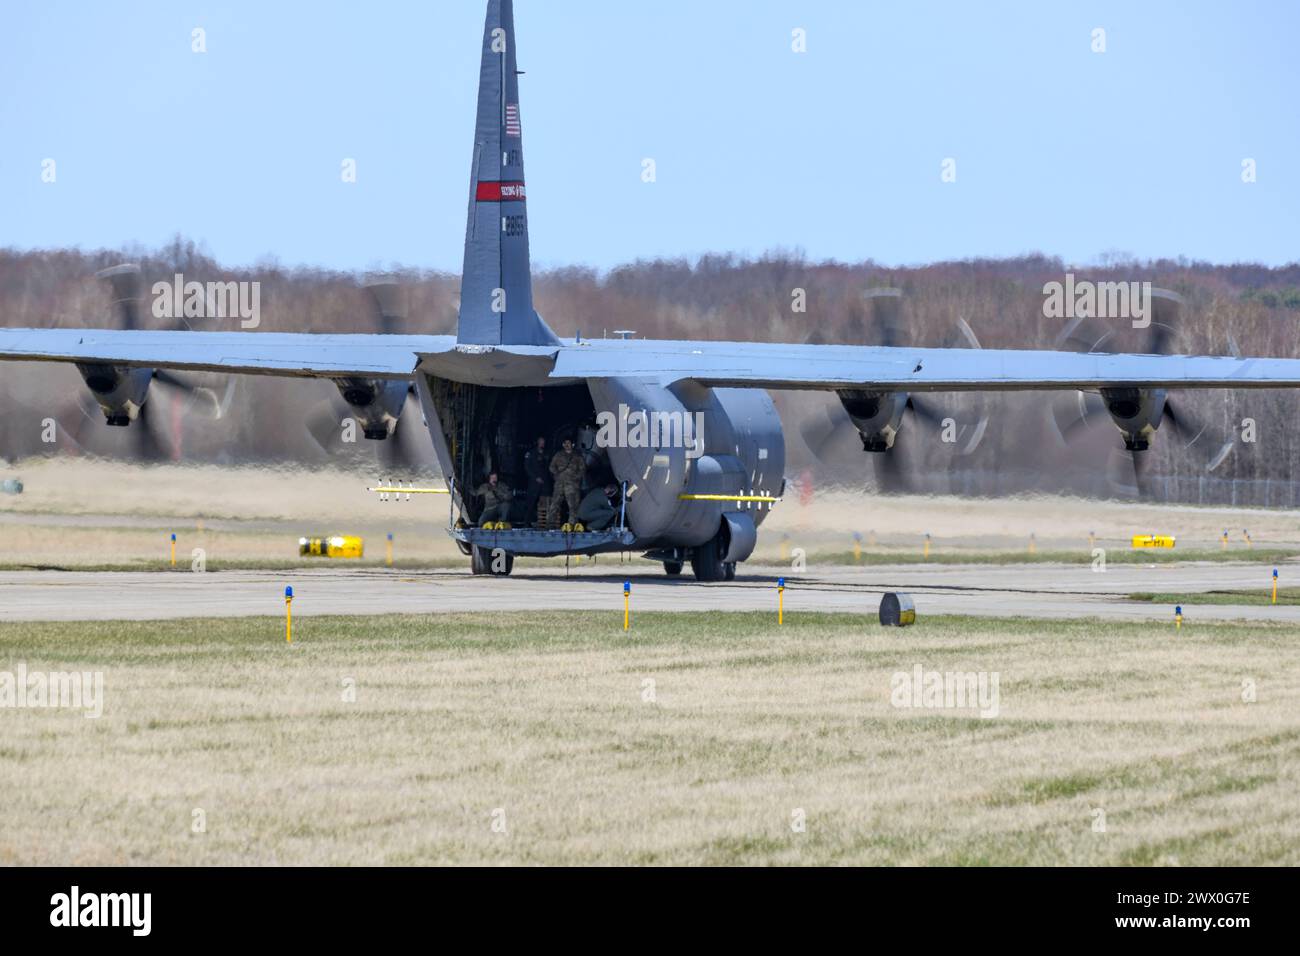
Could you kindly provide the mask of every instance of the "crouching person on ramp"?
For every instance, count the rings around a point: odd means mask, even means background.
[[[510,510],[514,494],[512,489],[504,482],[500,481],[498,473],[494,471],[489,474],[487,481],[474,489],[475,495],[484,497],[484,508],[480,515],[479,526],[484,528],[505,527],[510,517]]]

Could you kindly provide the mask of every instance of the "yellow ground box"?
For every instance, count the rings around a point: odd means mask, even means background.
[[[327,537],[313,538],[304,537],[299,539],[299,556],[321,556],[329,558],[363,558],[364,548],[363,540],[360,536],[336,535]]]
[[[1169,535],[1148,535],[1134,535],[1132,538],[1132,548],[1174,548],[1176,541],[1175,536]]]

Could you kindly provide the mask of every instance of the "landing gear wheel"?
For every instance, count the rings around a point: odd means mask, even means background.
[[[495,553],[497,549],[479,546],[474,546],[471,555],[471,572],[476,575],[487,574],[498,576],[508,576],[513,568],[514,554],[506,552]]]
[[[735,562],[727,562],[723,565],[725,569],[724,574],[725,580],[730,581],[735,580],[737,563]]]
[[[666,574],[670,576],[677,576],[681,574],[684,565],[682,561],[664,561],[663,564]]]
[[[724,563],[721,559],[719,538],[715,537],[694,549],[691,558],[692,569],[697,581],[704,582],[713,582],[725,580],[726,572]]]

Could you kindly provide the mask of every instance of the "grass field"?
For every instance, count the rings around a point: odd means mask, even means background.
[[[1251,589],[1231,589],[1204,591],[1188,593],[1184,592],[1138,592],[1127,595],[1129,600],[1176,605],[1230,605],[1263,606],[1273,604],[1271,587]],[[1300,605],[1300,588],[1279,588],[1276,604],[1291,606]]]
[[[849,615],[796,615],[779,629],[768,614],[639,614],[625,636],[620,615],[590,612],[494,613],[486,606],[476,613],[415,617],[303,618],[286,646],[281,619],[124,623],[0,624],[0,669],[104,671],[104,716],[55,709],[0,709],[0,864],[415,864],[419,863],[988,864],[1300,864],[1300,662],[1294,632],[1284,627],[1198,624],[1175,631],[1142,625],[932,618],[898,631]],[[926,670],[999,673],[998,715],[984,720],[973,710],[893,707],[891,679],[918,666]]]

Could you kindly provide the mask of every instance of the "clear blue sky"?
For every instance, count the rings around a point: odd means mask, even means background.
[[[1082,264],[1108,251],[1276,264],[1300,259],[1300,3],[1267,3],[890,3],[741,0],[515,0],[534,263],[607,267],[636,258],[801,248],[812,258],[901,264],[1040,251]],[[0,246],[114,248],[133,242],[156,247],[179,231],[233,266],[273,255],[283,263],[354,269],[404,265],[459,271],[482,19],[481,2],[18,2],[0,10]],[[358,183],[342,184],[339,164],[347,156],[358,162]],[[206,29],[208,53],[191,53],[191,28]],[[806,28],[808,53],[791,52],[791,30]],[[1241,183],[1241,160],[1257,161],[1258,183]],[[955,158],[957,183],[941,183],[940,163]],[[1094,27],[1106,29],[1106,53],[1089,50]],[[645,157],[657,161],[657,183],[640,181]],[[39,180],[46,157],[57,161],[55,185]]]

